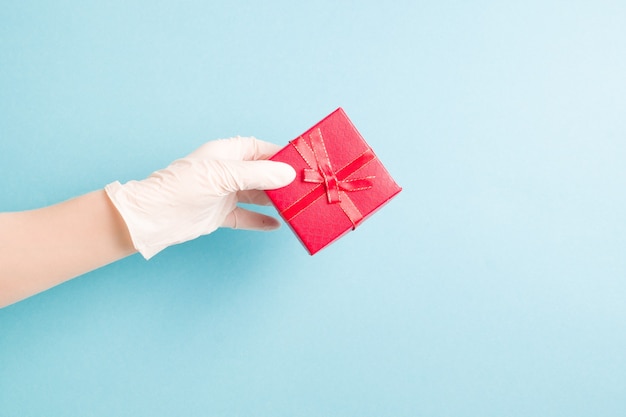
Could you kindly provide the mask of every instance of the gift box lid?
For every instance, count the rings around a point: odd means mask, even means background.
[[[308,251],[312,255],[355,228],[399,193],[402,189],[396,183],[342,109],[338,108],[304,133],[293,140],[270,159],[290,164],[296,171],[296,179],[286,187],[266,192],[279,213],[291,228]]]

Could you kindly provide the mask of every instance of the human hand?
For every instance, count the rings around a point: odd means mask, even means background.
[[[221,227],[252,230],[273,230],[281,225],[275,218],[237,206],[238,202],[265,205],[271,204],[263,190],[279,188],[288,185],[295,177],[295,170],[287,164],[267,160],[282,147],[253,138],[235,137],[206,143],[186,157],[175,161],[166,168],[155,172],[142,181],[130,181],[122,185],[117,181],[107,185],[104,189],[127,225],[134,246],[147,260],[170,245],[184,242],[212,232]]]

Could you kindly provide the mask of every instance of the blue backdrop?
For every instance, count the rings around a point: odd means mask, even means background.
[[[209,140],[241,134],[284,144],[341,105],[405,191],[350,235],[310,258],[287,227],[269,234],[225,230],[167,250],[147,263],[138,254],[0,311],[0,416],[532,416],[622,416],[626,414],[626,195],[626,4],[622,1],[267,1],[47,1],[3,0],[0,12],[0,211],[23,210],[52,204],[120,180],[140,179]]]

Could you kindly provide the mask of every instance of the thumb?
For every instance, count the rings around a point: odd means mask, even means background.
[[[218,161],[209,161],[214,163],[221,186],[225,192],[234,192],[246,190],[265,190],[281,188],[292,182],[295,178],[296,174],[294,169],[286,163],[266,160],[250,161],[228,160],[220,160]]]

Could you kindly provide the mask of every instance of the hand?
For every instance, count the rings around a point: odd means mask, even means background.
[[[134,246],[147,260],[170,245],[184,242],[212,232],[220,227],[254,230],[273,230],[281,225],[275,218],[238,207],[237,202],[269,205],[270,201],[262,190],[279,188],[288,185],[295,177],[295,170],[287,164],[265,160],[280,150],[279,146],[252,138],[237,137],[207,143],[186,157],[175,161],[166,168],[155,172],[142,181],[130,181],[122,185],[116,181],[106,186],[105,191],[121,215],[128,228]]]

